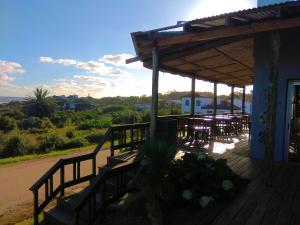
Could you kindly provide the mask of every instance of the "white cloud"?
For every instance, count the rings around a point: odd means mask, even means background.
[[[124,53],[123,54],[113,55],[105,55],[97,60],[101,61],[99,62],[105,62],[105,63],[117,66],[124,67],[132,69],[139,69],[143,67],[143,65],[142,63],[138,61],[139,62],[129,63],[131,64],[126,64],[126,60],[134,57],[133,55]]]
[[[11,62],[2,60],[0,60],[0,85],[6,84],[6,83],[15,79],[12,74],[23,73],[25,72],[21,65],[15,62]]]
[[[40,62],[54,64],[58,64],[66,66],[72,66],[79,69],[83,70],[89,73],[97,74],[105,76],[127,77],[131,76],[130,75],[130,74],[123,70],[118,68],[115,68],[111,66],[107,66],[104,62],[96,61],[90,60],[92,61],[79,61],[72,59],[54,59],[50,57],[45,56],[41,56],[39,59]]]

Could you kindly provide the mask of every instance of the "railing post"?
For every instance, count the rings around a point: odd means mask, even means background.
[[[38,225],[38,190],[34,190],[33,192],[34,196],[34,208],[33,213],[34,225]]]
[[[93,176],[96,176],[96,156],[94,153],[92,161],[92,170]]]
[[[131,138],[131,151],[135,150],[134,149],[134,143],[133,138],[134,134],[133,129],[132,127],[130,131],[131,133],[130,132]]]
[[[65,189],[64,184],[64,176],[65,178],[64,174],[65,170],[64,172],[64,166],[63,164],[61,168],[60,171],[61,169],[60,178],[61,192],[61,197],[65,196],[64,195],[64,187]]]
[[[114,156],[114,149],[113,151],[114,145],[114,132],[112,129],[111,136],[111,144],[110,148],[111,152],[111,157]]]

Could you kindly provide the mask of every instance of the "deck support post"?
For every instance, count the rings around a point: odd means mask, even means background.
[[[245,112],[245,85],[243,88],[242,101],[242,113],[244,116]]]
[[[157,47],[153,47],[152,52],[152,98],[151,117],[150,126],[150,142],[154,142],[156,138],[157,128],[158,105],[158,93],[159,73],[159,54],[158,49]]]
[[[234,112],[234,86],[232,86],[231,89],[231,102],[230,111],[232,115]]]
[[[191,80],[192,81],[191,84],[191,110],[190,115],[193,116],[194,116],[195,112],[195,76],[193,76]]]
[[[217,113],[217,84],[218,83],[214,82],[214,89],[213,104],[213,115],[216,115]]]
[[[267,172],[267,184],[272,186],[273,168],[273,164],[275,148],[275,133],[276,121],[277,99],[278,79],[279,65],[280,43],[280,37],[278,31],[274,31],[270,33],[270,43],[271,49],[269,82],[268,99],[267,115],[266,138],[264,142],[265,146],[265,160]]]

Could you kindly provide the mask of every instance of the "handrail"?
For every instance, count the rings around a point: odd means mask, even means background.
[[[64,192],[65,188],[84,182],[88,181],[96,177],[96,157],[98,153],[101,149],[106,141],[110,139],[111,143],[110,150],[111,148],[111,154],[113,157],[115,149],[120,149],[126,147],[132,147],[132,151],[136,145],[141,143],[146,140],[146,136],[144,132],[150,127],[150,123],[140,123],[138,124],[131,124],[114,126],[109,128],[98,144],[93,152],[84,155],[72,157],[71,158],[61,159],[55,164],[34,184],[30,188],[34,195],[34,211],[33,215],[34,219],[34,225],[38,225],[38,216],[41,211],[50,203],[50,201],[60,193],[60,197],[64,196]],[[89,160],[92,160],[92,172],[89,174],[82,177],[80,173],[81,169],[81,162]],[[65,181],[65,165],[72,165],[73,176],[71,181]],[[44,201],[39,204],[39,189],[43,186],[45,186],[45,197]],[[60,177],[59,185],[54,190],[54,177],[58,172]],[[130,132],[130,139],[128,143],[128,139],[127,134],[128,129]],[[117,140],[117,145],[114,144]]]
[[[123,166],[107,170],[100,175],[96,177],[92,185],[88,187],[88,188],[82,195],[79,201],[74,208],[75,213],[74,218],[74,224],[78,225],[80,221],[80,214],[86,206],[88,210],[87,220],[88,224],[92,224],[101,216],[100,212],[105,213],[105,207],[109,204],[119,199],[123,196],[129,191],[128,186],[129,181],[127,173],[137,169],[140,164],[140,160],[131,163]],[[112,195],[108,196],[106,188],[106,181],[111,178],[114,178],[116,189]],[[96,204],[97,200],[96,194],[101,190],[101,199],[102,201],[100,206]]]

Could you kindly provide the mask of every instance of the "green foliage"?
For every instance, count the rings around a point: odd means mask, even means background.
[[[17,126],[15,119],[12,118],[7,116],[3,116],[3,118],[1,115],[0,120],[0,130],[5,131],[3,132],[7,132],[15,129]]]
[[[65,143],[61,146],[57,146],[59,147],[56,149],[63,150],[75,148],[83,147],[88,145],[88,143],[85,139],[81,138],[75,138]]]
[[[65,125],[68,119],[68,113],[62,112],[56,112],[52,115],[51,115],[50,119],[51,121],[55,126],[59,128],[63,128]]]
[[[76,134],[75,130],[68,130],[65,134],[65,136],[69,138],[70,139],[74,138],[76,135]]]
[[[205,207],[213,201],[221,201],[233,198],[247,183],[247,181],[233,173],[229,166],[226,163],[226,159],[218,159],[216,160],[203,153],[196,154],[194,153],[185,153],[183,157],[180,159],[173,161],[166,174],[166,181],[176,188],[175,193],[173,197],[173,201],[182,204],[187,203],[199,207]]]
[[[16,156],[28,154],[33,152],[34,151],[34,147],[29,140],[18,134],[16,134],[12,136],[5,142],[3,151],[1,153],[1,157],[14,157]]]
[[[121,105],[112,105],[105,107],[102,109],[102,113],[105,114],[109,113],[113,113],[121,111],[125,111],[126,109],[126,107]]]
[[[38,117],[28,117],[30,118],[20,120],[18,125],[20,129],[25,129],[23,130],[32,129],[51,129],[55,128],[51,121],[50,121],[48,117],[45,117],[41,119]]]
[[[55,134],[48,136],[45,140],[40,143],[39,149],[39,153],[48,152],[55,150],[62,149],[65,144],[65,140],[60,136]]]
[[[34,95],[35,97],[36,98],[27,100],[27,104],[24,106],[24,110],[29,116],[40,117],[40,118],[45,117],[51,116],[57,109],[58,107],[57,105],[52,99],[48,98],[49,92],[48,90],[41,88],[36,88],[34,91]]]
[[[2,116],[6,116],[12,118],[16,120],[18,120],[22,119],[26,117],[26,115],[18,109],[11,109],[13,110],[9,110],[3,113],[2,112]]]
[[[131,111],[121,111],[123,112],[113,113],[112,116],[112,123],[115,124],[130,124],[142,121],[140,116],[137,112]]]
[[[95,128],[96,129],[107,128],[111,126],[111,121],[107,119],[90,119],[92,120],[87,120],[80,123],[79,124],[77,127],[79,130],[90,130]]]
[[[99,142],[102,138],[104,135],[104,133],[98,131],[96,132],[91,133],[86,136],[85,137],[86,140],[90,143],[99,143]]]

